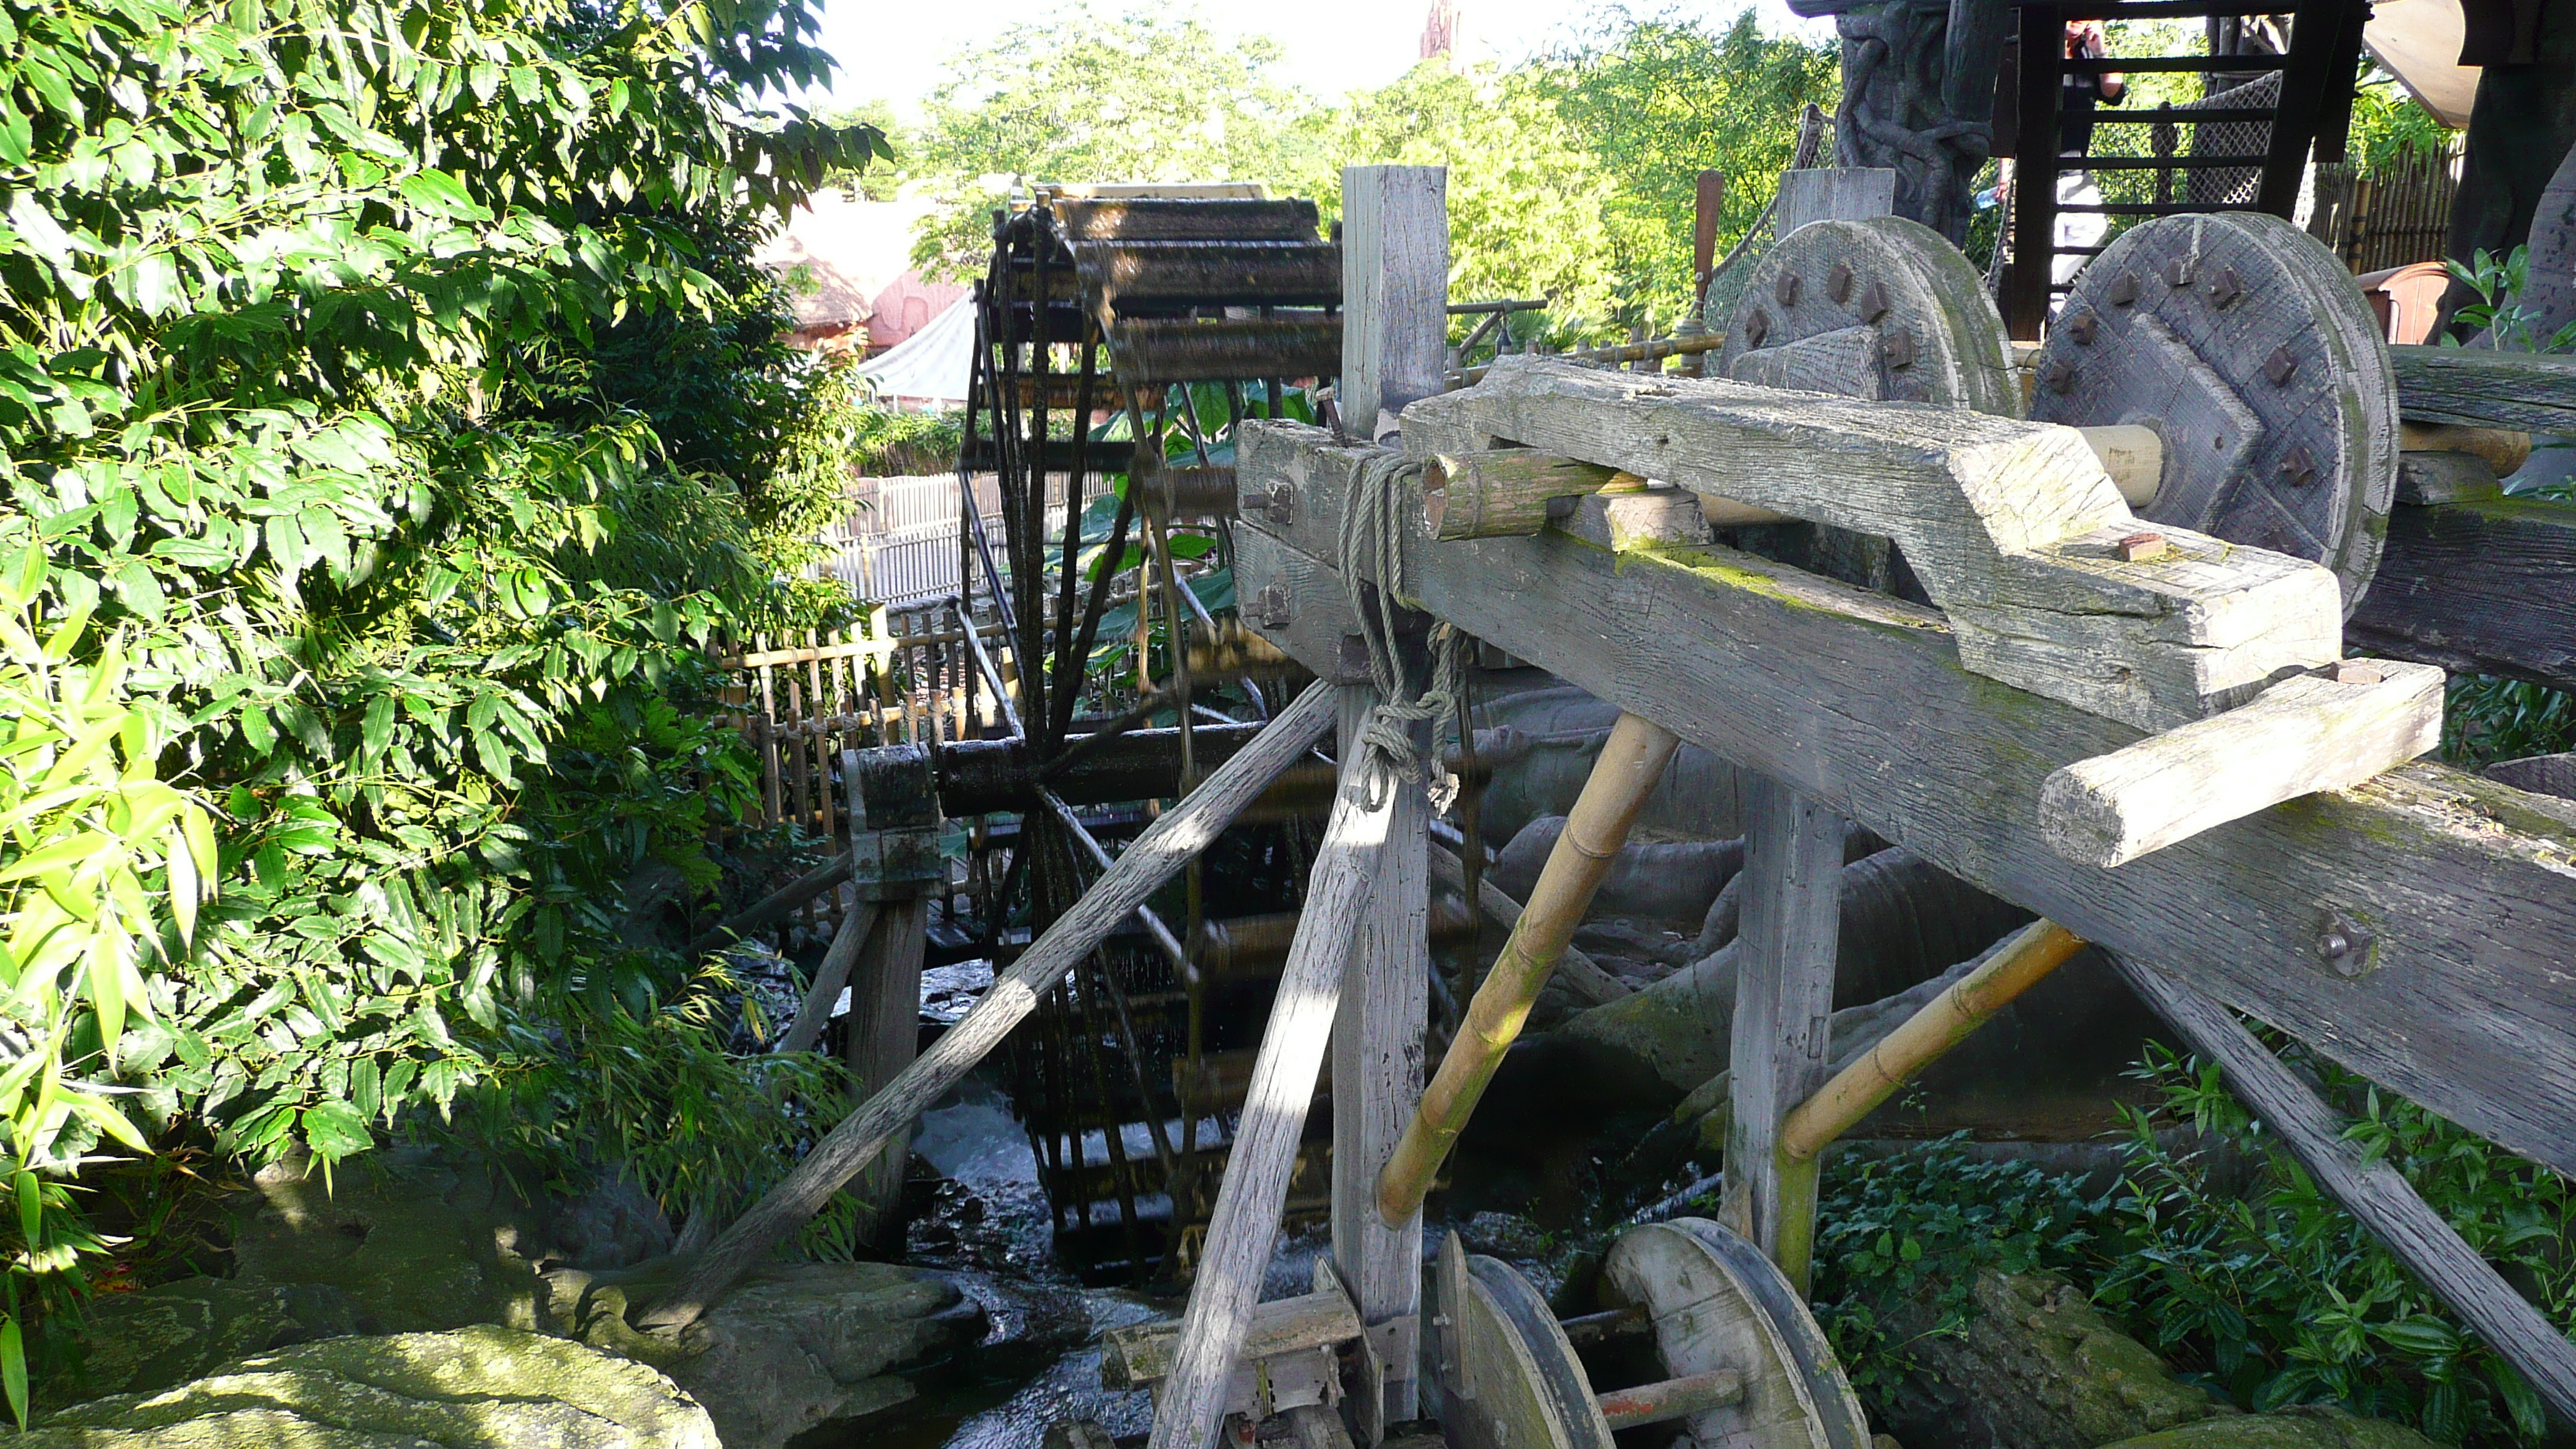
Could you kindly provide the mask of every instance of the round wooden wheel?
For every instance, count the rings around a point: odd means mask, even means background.
[[[2139,516],[2321,563],[2338,575],[2348,615],[2365,593],[2378,565],[2397,473],[2397,418],[2391,361],[2374,316],[2346,271],[2322,245],[2282,219],[2255,212],[2164,217],[2131,228],[2082,271],[2035,363],[2031,419],[2073,425],[2144,424],[2162,438],[2161,485]]]
[[[1741,1375],[1745,1391],[1739,1402],[1695,1414],[1687,1423],[1691,1442],[1715,1449],[1870,1449],[1868,1423],[1823,1333],[1792,1286],[1754,1245],[1711,1220],[1683,1218],[1630,1230],[1613,1245],[1602,1270],[1604,1292],[1614,1305],[1647,1308],[1665,1370],[1676,1377],[1727,1367]]]
[[[1719,355],[1718,373],[1739,381],[1872,400],[1909,401],[2018,417],[2021,395],[2011,375],[2005,328],[1974,267],[1938,233],[1909,219],[1884,217],[1861,221],[1818,220],[1785,237],[1755,265]]]
[[[1615,1449],[1611,1431],[1592,1394],[1585,1370],[1543,1298],[1516,1269],[1501,1260],[1466,1253],[1454,1231],[1444,1241],[1437,1278],[1441,1380],[1446,1405],[1442,1423],[1450,1442],[1462,1449]]]

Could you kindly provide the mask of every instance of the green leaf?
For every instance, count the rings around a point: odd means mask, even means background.
[[[399,193],[416,208],[432,215],[449,218],[488,221],[492,215],[489,209],[478,203],[458,179],[446,172],[433,170],[416,173],[396,183]]]
[[[372,1149],[374,1141],[367,1118],[349,1103],[338,1100],[326,1100],[304,1109],[301,1120],[305,1141],[314,1154],[326,1161],[336,1161]]]
[[[42,1245],[43,1205],[39,1177],[34,1171],[22,1168],[15,1173],[14,1187],[23,1243],[32,1249]]]
[[[27,1429],[29,1414],[28,1372],[21,1326],[15,1312],[0,1320],[0,1388],[5,1388],[9,1409],[23,1433]]]

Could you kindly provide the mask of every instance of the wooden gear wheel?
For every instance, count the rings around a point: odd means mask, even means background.
[[[1613,1449],[1614,1428],[1679,1419],[1682,1443],[1701,1449],[1870,1449],[1866,1420],[1826,1340],[1792,1287],[1753,1245],[1711,1221],[1684,1219],[1630,1230],[1614,1246],[1603,1268],[1604,1291],[1616,1307],[1641,1311],[1667,1378],[1639,1388],[1597,1393],[1569,1338],[1532,1284],[1507,1262],[1466,1253],[1453,1232],[1443,1245],[1436,1281],[1437,1340],[1445,1435],[1459,1449]]]
[[[2338,576],[2347,616],[2363,597],[2378,567],[2397,479],[2398,437],[2394,373],[2376,319],[2345,269],[2322,245],[2284,220],[2262,213],[2234,212],[2159,218],[2126,231],[2081,272],[2035,362],[2031,419],[2071,425],[2134,424],[2152,428],[2162,441],[2161,483],[2139,516],[2324,564]]]
[[[1939,234],[1918,223],[1893,216],[1860,221],[1820,220],[1793,231],[1756,264],[1729,328],[1716,372],[1737,381],[1872,400],[1907,401],[2014,416],[2020,411],[2004,326],[1974,267]]]

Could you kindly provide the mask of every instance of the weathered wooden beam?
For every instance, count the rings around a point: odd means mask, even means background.
[[[1344,428],[1355,437],[1374,438],[1382,411],[1391,415],[1441,389],[1445,358],[1449,231],[1446,208],[1446,168],[1430,166],[1359,166],[1343,168],[1343,299],[1347,324],[1342,334],[1339,409]]]
[[[779,1052],[810,1051],[819,1042],[822,1031],[874,926],[878,910],[877,902],[861,899],[843,921],[814,974],[791,1025],[773,1049]]]
[[[2316,673],[2291,676],[2237,709],[2150,737],[2103,756],[2077,762],[2052,773],[2042,790],[2040,823],[2044,837],[2068,859],[2109,869],[2221,824],[2317,791],[2349,788],[2439,747],[2446,676],[2438,667],[2394,661],[2353,660]]]
[[[1783,1119],[1825,1081],[1839,926],[1839,891],[1846,824],[1831,808],[1766,778],[1754,789],[1746,837],[1746,891],[1741,938],[1748,953],[1738,976],[1730,1058],[1731,1112],[1720,1220],[1763,1250],[1802,1293],[1806,1289],[1816,1206],[1812,1173],[1784,1172],[1779,1149]]]
[[[1247,1361],[1299,1350],[1337,1345],[1359,1336],[1364,1328],[1350,1298],[1336,1287],[1260,1304],[1248,1315],[1241,1355]],[[1104,1388],[1125,1390],[1149,1387],[1169,1374],[1183,1325],[1175,1318],[1113,1329],[1103,1334],[1100,1376]]]
[[[2576,358],[2475,348],[2397,345],[2389,348],[2396,378],[2400,415],[2408,421],[2460,424],[2558,434],[2576,433]]]
[[[1966,880],[2288,1031],[2363,1074],[2520,1153],[2576,1171],[2576,941],[2576,809],[2421,762],[2354,788],[2283,803],[2107,872],[2065,860],[2038,829],[2040,789],[2056,768],[2134,743],[2138,729],[1969,672],[1941,615],[1725,548],[1641,544],[1616,555],[1604,544],[1555,529],[1537,538],[1407,544],[1408,582],[1430,612],[1624,709],[1661,722],[1713,752],[1781,780]],[[1345,487],[1361,456],[1304,429],[1254,443],[1245,466],[1324,495]],[[1274,556],[1298,557],[1304,588],[1339,596],[1339,572],[1278,544]],[[1256,594],[1274,579],[1248,570],[1238,587]]]
[[[1380,1401],[1361,1410],[1367,1423],[1407,1422],[1419,1416],[1418,1343],[1422,1248],[1419,1218],[1389,1227],[1372,1211],[1374,1183],[1411,1119],[1422,1094],[1429,995],[1428,800],[1419,782],[1398,781],[1374,890],[1352,936],[1331,1043],[1331,1076],[1337,1086],[1332,1125],[1332,1263],[1367,1325],[1388,1334],[1397,1351],[1380,1355],[1385,1380],[1372,1386]],[[1344,691],[1337,753],[1345,762],[1361,759],[1368,711],[1379,699],[1374,688]]]
[[[2449,1305],[2564,1418],[2576,1421],[2576,1347],[2468,1244],[2393,1165],[2369,1158],[2344,1137],[2347,1122],[2220,1005],[2165,974],[2114,955],[2114,963],[2135,992],[2183,1034],[2195,1052],[2218,1063],[2232,1088],[2329,1193],[2366,1226],[2410,1271]]]
[[[2392,509],[2387,543],[2378,576],[2345,628],[2347,640],[2358,646],[2459,671],[2499,675],[2576,690],[2576,504],[2528,498],[2502,498]]]
[[[853,1098],[862,1103],[896,1079],[918,1056],[922,969],[926,943],[927,901],[916,889],[879,903],[865,944],[850,972],[850,1007],[844,1056]],[[857,1176],[848,1189],[860,1204],[859,1240],[882,1247],[889,1234],[900,1244],[899,1220],[909,1152],[909,1141],[897,1136]]]
[[[1155,1408],[1151,1449],[1210,1449],[1216,1438],[1235,1366],[1280,1228],[1280,1219],[1318,1072],[1325,1060],[1355,929],[1364,915],[1386,851],[1397,790],[1373,801],[1360,789],[1347,788],[1338,799],[1315,860],[1298,935],[1274,1000],[1210,1221],[1172,1364]]]
[[[1405,448],[1416,457],[1491,448],[1499,439],[1895,542],[1957,634],[1961,662],[1978,673],[2147,728],[2171,727],[2237,705],[2286,667],[2314,667],[2339,657],[2343,608],[2334,575],[2316,564],[2159,525],[2169,550],[2158,559],[2123,559],[2117,545],[2142,527],[2083,438],[2073,430],[1960,410],[1890,407],[1734,383],[1593,371],[1543,359],[1512,358],[1472,389],[1424,400],[1405,412]]]

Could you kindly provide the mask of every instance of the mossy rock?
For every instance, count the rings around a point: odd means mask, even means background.
[[[1902,1441],[2000,1443],[2019,1449],[2095,1449],[2133,1436],[2223,1418],[2234,1424],[2237,1409],[2177,1379],[2155,1353],[2120,1330],[2071,1286],[2046,1274],[2008,1275],[1984,1269],[1973,1284],[1974,1312],[1963,1337],[1916,1336],[1933,1326],[1920,1309],[1898,1307],[1891,1316],[1892,1337],[1914,1340],[1908,1348],[1921,1367],[1897,1388],[1890,1426]]]
[[[223,1372],[153,1395],[124,1394],[96,1400],[50,1415],[20,1442],[34,1449],[396,1449],[721,1449],[708,1414],[655,1369],[573,1343],[491,1324],[449,1332],[330,1339],[244,1359]]]
[[[2124,1440],[2104,1449],[2441,1449],[2435,1441],[2410,1428],[2384,1421],[2363,1418],[2336,1407],[2304,1406],[2269,1413],[2208,1421]]]
[[[38,1401],[52,1404],[104,1394],[153,1393],[197,1378],[233,1361],[315,1339],[357,1332],[356,1307],[336,1288],[314,1284],[280,1284],[197,1277],[134,1292],[102,1295],[86,1306],[81,1336],[82,1362],[78,1372],[54,1377],[38,1385]]]

